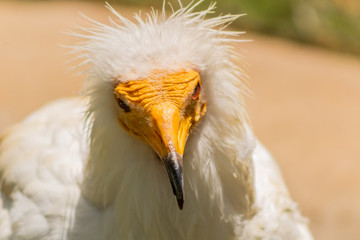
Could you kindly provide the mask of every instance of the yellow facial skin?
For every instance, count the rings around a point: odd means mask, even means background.
[[[204,116],[206,109],[206,104],[201,98],[200,91],[201,83],[199,74],[194,70],[184,71],[168,74],[166,71],[155,71],[147,78],[118,84],[115,89],[115,95],[121,106],[125,103],[129,111],[125,111],[120,108],[118,119],[121,126],[127,131],[151,146],[160,157],[166,157],[169,152],[175,151],[182,156],[190,129]]]
[[[190,130],[204,115],[206,111],[206,105],[201,96],[201,83],[199,74],[194,70],[187,71],[183,70],[176,73],[168,73],[165,71],[155,71],[146,79],[142,79],[118,84],[115,89],[115,98],[118,102],[119,106],[119,110],[118,119],[120,124],[126,131],[150,145],[163,161],[169,177],[173,192],[176,197],[179,209],[183,208],[184,201],[182,159],[186,141],[189,135]]]

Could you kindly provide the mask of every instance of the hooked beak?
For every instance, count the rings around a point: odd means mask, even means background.
[[[149,143],[158,154],[165,166],[172,188],[173,192],[176,197],[179,209],[183,209],[184,200],[183,181],[183,164],[182,157],[189,132],[192,123],[190,118],[185,118],[181,116],[181,110],[172,104],[164,103],[153,108],[153,110],[151,114],[154,120],[155,135]]]
[[[170,152],[166,157],[162,158],[162,160],[164,164],[168,174],[174,195],[176,196],[178,206],[181,211],[183,208],[184,201],[183,186],[183,181],[182,160],[182,156],[181,156],[176,152]]]

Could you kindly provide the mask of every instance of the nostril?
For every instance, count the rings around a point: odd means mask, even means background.
[[[155,130],[155,133],[160,140],[161,143],[164,144],[163,140],[161,136],[158,132],[158,131]]]

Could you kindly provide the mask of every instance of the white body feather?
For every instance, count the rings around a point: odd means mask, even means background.
[[[241,72],[234,66],[229,48],[223,44],[234,33],[211,29],[215,26],[233,20],[235,16],[226,16],[205,20],[201,18],[212,9],[192,14],[191,9],[184,7],[167,19],[151,15],[149,24],[139,20],[138,26],[119,16],[124,26],[109,27],[98,23],[91,36],[84,36],[89,40],[77,48],[90,66],[89,97],[58,101],[36,112],[23,122],[5,132],[0,147],[1,198],[0,203],[0,239],[110,239],[238,239],[312,239],[304,220],[289,196],[276,163],[264,148],[259,144],[246,124],[242,98]],[[182,212],[177,207],[164,166],[157,158],[151,148],[123,131],[116,120],[111,81],[120,75],[125,79],[132,80],[146,76],[153,69],[177,70],[183,68],[196,68],[201,74],[208,107],[205,117],[189,138],[184,153],[184,176],[185,204]],[[85,120],[86,111],[90,121]]]

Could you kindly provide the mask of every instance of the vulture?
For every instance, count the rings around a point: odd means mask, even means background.
[[[265,239],[308,240],[312,239],[307,222],[290,196],[275,160],[253,134],[244,105],[244,97],[247,93],[246,76],[239,63],[243,60],[236,50],[241,32],[230,31],[225,28],[240,15],[207,16],[216,8],[213,4],[201,11],[195,10],[202,1],[194,2],[168,11],[166,7],[159,11],[150,11],[145,17],[138,14],[130,21],[106,4],[114,16],[107,25],[88,18],[88,25],[72,33],[80,41],[72,48],[81,66],[86,65],[85,91],[81,96],[55,101],[37,111],[18,124],[4,131],[0,139],[0,240],[136,240],[140,239],[153,240],[246,240]]]

